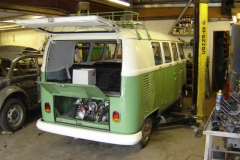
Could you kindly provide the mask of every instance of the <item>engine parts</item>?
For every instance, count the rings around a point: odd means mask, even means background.
[[[104,122],[109,120],[109,101],[105,101],[89,99],[82,99],[78,98],[72,108],[72,114],[68,116],[70,117],[82,120],[100,122]]]
[[[219,104],[218,108],[215,108],[213,112],[212,119],[212,130],[219,131],[217,130],[222,130],[228,132],[233,132],[235,128],[240,128],[240,96],[237,92],[233,91],[232,91],[228,100],[221,100],[221,102]]]

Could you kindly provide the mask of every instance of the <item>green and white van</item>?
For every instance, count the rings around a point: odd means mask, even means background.
[[[17,21],[18,24],[28,27],[41,29],[49,34],[49,39],[44,50],[44,56],[41,71],[41,80],[39,83],[41,87],[41,96],[42,118],[37,121],[37,127],[41,130],[61,135],[101,142],[123,145],[134,145],[139,143],[141,148],[146,146],[150,137],[153,126],[158,123],[163,112],[173,105],[175,111],[180,111],[182,107],[182,100],[185,89],[186,74],[185,67],[186,63],[180,41],[176,38],[165,34],[138,29],[139,23],[127,22],[132,24],[133,29],[121,28],[119,26],[124,25],[98,16],[76,16],[72,17],[65,17],[49,18],[33,20],[25,20]]]

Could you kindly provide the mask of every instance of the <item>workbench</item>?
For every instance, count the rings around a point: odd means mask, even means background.
[[[235,144],[235,146],[239,143],[240,145],[240,128],[235,128],[233,133],[220,131],[212,131],[212,113],[206,124],[203,131],[203,134],[206,135],[205,149],[204,160],[214,160],[213,157],[213,153],[214,151],[219,152],[227,153],[232,154],[236,154],[240,155],[240,152],[228,150],[227,151],[226,146],[223,146],[223,148],[218,148],[220,149],[213,148],[214,136],[224,137],[228,139]],[[240,146],[237,146],[238,149]]]

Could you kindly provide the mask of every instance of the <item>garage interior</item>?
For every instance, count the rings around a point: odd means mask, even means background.
[[[90,159],[103,159],[110,160],[115,159],[133,160],[137,159],[170,160],[180,159],[178,160],[223,159],[240,159],[240,143],[238,130],[240,126],[236,125],[236,133],[231,133],[226,130],[213,130],[214,126],[207,127],[208,121],[211,117],[216,105],[217,91],[222,90],[224,101],[231,97],[230,91],[236,89],[239,70],[239,53],[238,43],[240,36],[239,22],[240,16],[240,1],[236,0],[122,0],[130,5],[127,6],[107,0],[25,0],[0,0],[0,46],[7,45],[13,45],[28,46],[36,49],[42,52],[46,40],[47,34],[38,30],[23,27],[16,24],[13,20],[18,20],[69,16],[73,14],[104,12],[125,11],[131,11],[139,13],[139,21],[145,25],[151,31],[161,32],[172,35],[180,39],[183,44],[183,48],[187,64],[187,74],[188,94],[184,98],[184,107],[181,113],[185,115],[194,115],[202,117],[197,126],[190,122],[164,126],[159,127],[153,131],[147,147],[141,150],[136,146],[125,146],[108,144],[80,139],[75,139],[40,131],[36,126],[36,122],[41,116],[41,109],[30,111],[27,112],[27,118],[24,127],[20,130],[14,133],[5,131],[0,128],[1,133],[0,138],[0,159],[4,159],[8,160],[17,159],[37,160],[44,159],[52,160],[57,159],[81,160]],[[174,30],[174,26],[184,23],[182,18],[191,17],[190,24],[198,27],[199,23],[193,19],[198,18],[203,12],[207,12],[208,25],[206,39],[207,37],[206,57],[207,63],[203,71],[197,64],[200,60],[196,57],[201,56],[198,50],[199,40],[193,40],[199,38],[197,32]],[[196,7],[198,3],[204,3],[208,4],[208,10],[202,10]],[[205,82],[196,79],[199,75],[204,73]],[[87,10],[82,10],[84,4],[88,4]],[[199,9],[198,14],[195,9]]]

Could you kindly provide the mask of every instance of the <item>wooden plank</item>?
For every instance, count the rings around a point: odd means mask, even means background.
[[[184,8],[180,7],[164,7],[160,8],[137,8],[132,10],[135,11],[139,13],[139,18],[140,20],[163,19],[176,19],[181,13]],[[221,7],[209,7],[208,10],[208,18],[231,18],[231,15],[221,15]],[[194,13],[194,9],[195,8],[191,7],[187,9],[184,15],[188,15],[192,17],[193,17]]]

